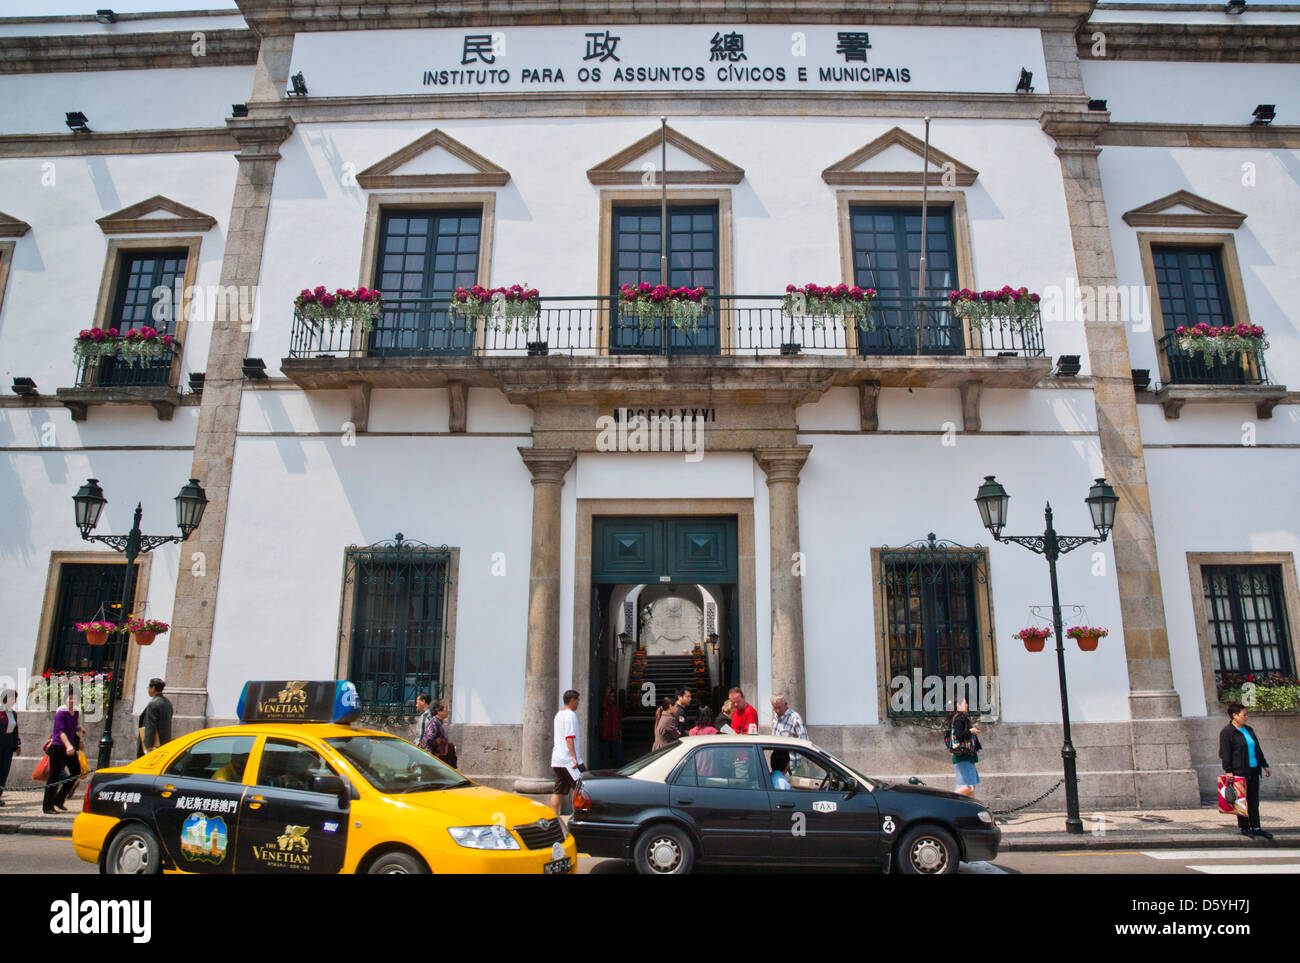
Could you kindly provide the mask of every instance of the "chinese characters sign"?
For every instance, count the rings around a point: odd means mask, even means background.
[[[645,91],[761,92],[770,91],[865,92],[931,91],[1013,93],[1021,66],[1034,72],[1037,91],[1048,92],[1042,42],[1037,30],[1014,28],[823,26],[719,23],[715,25],[614,25],[472,28],[299,34],[295,42],[292,72],[303,71],[313,97],[409,94]]]

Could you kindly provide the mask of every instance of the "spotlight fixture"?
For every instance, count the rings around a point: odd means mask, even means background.
[[[1149,369],[1131,369],[1131,375],[1135,391],[1144,391],[1149,388],[1151,380]]]
[[[39,391],[33,379],[26,377],[15,377],[13,380],[12,390],[18,395],[23,397],[32,398],[39,396]]]
[[[264,360],[260,358],[245,358],[243,361],[242,370],[245,377],[252,379],[265,380],[267,377],[266,368]]]
[[[1089,99],[1088,108],[1091,111],[1107,111],[1107,100],[1103,99]]]
[[[1035,90],[1032,84],[1032,72],[1022,67],[1018,83],[1016,89],[1016,93],[1031,93]]]
[[[66,112],[66,123],[70,130],[75,133],[83,133],[90,132],[85,114],[79,111],[73,111],[71,112]]]
[[[1224,8],[1224,12],[1229,15],[1239,15],[1245,12],[1247,5],[1246,0],[1230,0]]]
[[[112,9],[100,9],[96,11],[95,18],[99,23],[107,25],[117,22],[117,16]]]
[[[1078,355],[1063,355],[1058,358],[1056,375],[1060,377],[1073,377],[1078,375],[1081,367]]]
[[[291,77],[292,91],[287,93],[291,96],[306,96],[308,91],[303,72],[301,71]]]
[[[1260,104],[1255,109],[1253,113],[1254,119],[1251,125],[1266,126],[1272,123],[1275,118],[1275,105],[1271,104]]]
[[[205,376],[205,372],[191,372],[189,376],[189,386],[193,394],[201,394],[204,386]]]
[[[236,118],[244,118],[248,117],[248,107],[246,103],[239,104],[232,104],[232,116]]]

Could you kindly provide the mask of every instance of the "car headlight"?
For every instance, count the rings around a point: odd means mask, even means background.
[[[990,825],[994,825],[995,821],[993,816],[989,810],[985,809],[981,809],[978,813],[979,820]]]
[[[465,848],[489,850],[516,850],[520,848],[517,841],[504,826],[498,825],[451,827],[447,830],[457,844]]]

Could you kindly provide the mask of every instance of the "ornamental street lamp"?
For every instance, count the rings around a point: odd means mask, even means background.
[[[125,554],[126,566],[119,610],[123,619],[127,618],[127,604],[130,591],[133,566],[138,555],[170,542],[183,542],[199,525],[207,503],[206,495],[197,479],[190,479],[175,498],[177,523],[182,535],[153,536],[141,534],[142,507],[137,503],[132,530],[126,536],[92,535],[107,501],[96,479],[91,478],[73,497],[76,523],[84,540],[101,542]],[[108,686],[105,722],[99,748],[96,769],[110,767],[113,743],[112,720],[116,699],[116,680],[120,680],[122,656],[125,646],[125,642],[116,646],[113,663],[113,683]]]
[[[1053,526],[1053,513],[1049,502],[1045,510],[1046,529],[1042,536],[1001,536],[1008,517],[1009,495],[993,476],[986,476],[975,499],[983,523],[996,541],[1016,543],[1046,557],[1049,565],[1054,629],[1057,642],[1057,656],[1064,739],[1062,752],[1067,805],[1066,832],[1082,834],[1083,828],[1079,813],[1076,767],[1076,752],[1071,741],[1061,613],[1056,566],[1058,557],[1086,544],[1104,542],[1113,527],[1118,496],[1103,478],[1096,479],[1086,499],[1098,536],[1059,536]]]

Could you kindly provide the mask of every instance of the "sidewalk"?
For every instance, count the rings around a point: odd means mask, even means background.
[[[1212,805],[1190,810],[1133,810],[1081,813],[1084,830],[1083,835],[1066,833],[1064,812],[1037,813],[1030,811],[996,819],[1003,833],[1000,852],[1062,851],[1093,849],[1250,848],[1269,847],[1300,848],[1300,800],[1278,801],[1266,800],[1261,803],[1261,827],[1275,835],[1274,840],[1244,838],[1239,834],[1234,817],[1222,814]]]
[[[21,786],[15,788],[12,784],[0,797],[3,801],[0,811],[0,834],[20,833],[41,835],[70,836],[75,817],[81,812],[85,791],[85,778],[76,784],[64,803],[69,812],[50,815],[42,813],[43,787]]]

